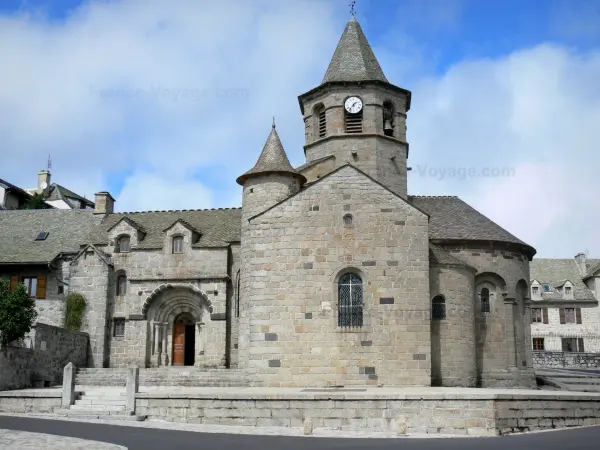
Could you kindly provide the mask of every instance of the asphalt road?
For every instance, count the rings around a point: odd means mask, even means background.
[[[106,442],[124,446],[131,450],[179,450],[188,449],[217,450],[251,450],[255,449],[316,450],[334,449],[345,450],[364,449],[385,450],[389,449],[416,450],[560,450],[598,450],[600,446],[600,427],[595,427],[500,437],[483,438],[413,439],[408,438],[388,439],[341,439],[213,434],[97,424],[4,416],[0,418],[0,428],[67,436]]]

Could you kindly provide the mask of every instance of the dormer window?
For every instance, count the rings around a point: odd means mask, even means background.
[[[123,235],[118,238],[116,242],[117,242],[115,250],[116,253],[125,253],[130,251],[130,237],[127,235]]]
[[[543,292],[550,293],[548,292],[553,292],[553,288],[551,284],[549,283],[544,283],[543,285],[542,283],[543,291]]]
[[[565,295],[571,295],[572,293],[572,288],[569,286],[565,286]]]
[[[175,254],[179,254],[183,253],[183,245],[184,241],[183,236],[176,236],[172,238],[172,253]]]
[[[539,287],[537,286],[533,286],[532,289],[533,294],[538,295],[539,293]]]

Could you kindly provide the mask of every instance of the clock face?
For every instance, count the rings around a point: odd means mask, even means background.
[[[354,114],[359,113],[362,109],[363,105],[361,99],[355,96],[350,96],[345,102],[345,109],[350,113]]]

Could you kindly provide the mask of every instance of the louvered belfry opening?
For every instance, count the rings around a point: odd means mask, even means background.
[[[338,326],[344,328],[354,328],[363,326],[363,289],[362,280],[359,275],[353,273],[349,273],[342,276],[339,281],[338,317]]]
[[[325,110],[324,110],[319,113],[318,118],[319,137],[321,138],[326,136],[326,114]]]
[[[345,114],[345,133],[362,133],[362,122],[363,116],[362,112],[355,114],[351,114],[347,112]]]

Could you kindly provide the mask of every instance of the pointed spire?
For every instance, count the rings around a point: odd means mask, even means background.
[[[353,14],[341,37],[322,82],[322,83],[338,81],[381,81],[388,82],[366,37],[360,25]]]
[[[296,176],[301,179],[302,184],[306,181],[305,177],[295,170],[290,163],[277,132],[275,124],[275,119],[273,116],[273,122],[271,131],[255,166],[250,170],[237,178],[238,184],[243,185],[247,179],[257,174],[278,173],[285,173]]]

